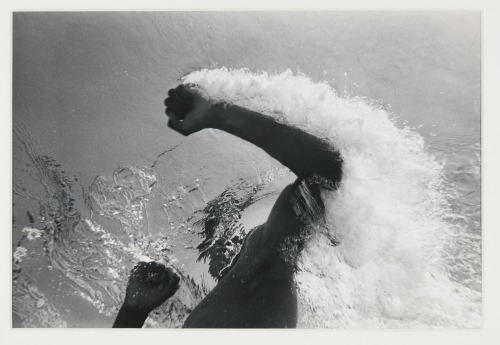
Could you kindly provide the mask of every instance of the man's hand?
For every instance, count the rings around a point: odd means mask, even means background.
[[[159,306],[176,292],[180,278],[175,274],[173,270],[155,262],[139,262],[132,270],[127,287],[124,306],[148,313]]]
[[[168,125],[169,127],[186,136],[208,127],[210,124],[210,113],[211,103],[206,99],[196,90],[194,85],[190,84],[186,85],[182,84],[174,89],[170,89],[168,93],[169,97],[165,99],[164,103],[167,108],[166,113],[169,118]]]

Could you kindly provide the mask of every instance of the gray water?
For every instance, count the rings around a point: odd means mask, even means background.
[[[278,74],[287,70],[310,77],[313,82],[326,81],[342,98],[362,97],[390,114],[397,128],[409,127],[424,138],[424,150],[441,164],[449,210],[444,217],[456,234],[442,246],[450,280],[477,293],[468,298],[476,314],[481,312],[480,133],[480,12],[247,12],[174,12],[170,13],[15,13],[14,18],[14,79],[13,92],[14,154],[13,261],[13,318],[15,327],[109,327],[120,304],[130,267],[141,258],[161,259],[175,266],[185,275],[179,296],[150,320],[150,326],[178,326],[187,312],[215,283],[208,261],[197,261],[199,244],[207,234],[198,234],[204,208],[212,202],[216,209],[242,215],[246,230],[263,220],[279,190],[293,177],[259,150],[224,133],[208,130],[185,139],[167,128],[162,102],[168,89],[177,85],[181,77],[199,68],[226,68]],[[463,320],[433,323],[432,318],[419,317],[427,327],[478,327],[477,323]],[[225,200],[244,200],[246,208],[227,210]],[[379,327],[408,327],[412,322],[382,322]],[[345,322],[344,327],[359,327],[363,322]],[[235,226],[233,236],[239,225],[223,219],[220,223]]]

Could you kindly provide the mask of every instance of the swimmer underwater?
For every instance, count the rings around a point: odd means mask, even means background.
[[[280,123],[271,117],[230,104],[211,102],[198,92],[196,86],[180,84],[177,88],[169,90],[165,103],[170,128],[186,136],[207,128],[219,129],[234,135],[259,147],[292,171],[297,177],[296,181],[285,188],[276,201],[266,222],[247,234],[240,252],[234,260],[231,267],[209,294],[194,308],[184,323],[184,328],[296,328],[298,319],[297,290],[294,279],[295,266],[283,258],[280,253],[286,241],[295,240],[300,250],[304,245],[304,236],[300,236],[311,222],[318,222],[324,217],[324,207],[320,194],[320,188],[337,188],[342,176],[342,160],[339,153],[326,142],[297,128]],[[140,262],[133,269],[127,286],[125,300],[112,327],[121,328],[142,327],[149,313],[171,297],[178,288],[179,278],[172,269],[154,262]]]

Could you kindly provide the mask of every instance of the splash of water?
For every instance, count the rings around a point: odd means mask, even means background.
[[[315,83],[303,75],[294,75],[289,71],[277,75],[255,74],[245,70],[223,69],[196,71],[186,76],[183,82],[196,84],[201,93],[214,101],[231,103],[274,117],[277,121],[296,126],[327,140],[340,152],[344,162],[344,176],[340,188],[334,192],[323,191],[322,195],[327,209],[327,225],[331,237],[340,240],[340,245],[333,247],[320,234],[312,237],[302,255],[301,270],[296,279],[300,288],[301,306],[301,325],[308,327],[479,327],[481,320],[480,293],[450,278],[446,246],[453,235],[453,226],[444,220],[452,212],[445,196],[443,168],[425,149],[423,138],[408,127],[398,128],[389,113],[377,105],[359,97],[340,97],[327,83]]]
[[[370,101],[357,97],[340,97],[325,83],[314,83],[306,77],[288,72],[279,75],[253,74],[245,70],[219,70],[193,72],[184,81],[198,84],[201,91],[213,99],[234,103],[266,114],[329,140],[341,153],[345,163],[343,183],[336,192],[322,191],[327,211],[326,229],[313,235],[302,254],[296,279],[300,290],[300,327],[479,327],[481,307],[480,283],[466,256],[456,257],[477,244],[476,237],[467,237],[460,226],[464,217],[454,209],[460,193],[443,174],[443,168],[426,150],[423,138],[410,129],[395,126],[392,115]],[[77,193],[76,178],[68,177],[54,159],[38,153],[34,141],[23,128],[15,127],[15,133],[34,168],[33,172],[41,187],[30,190],[14,184],[14,196],[36,201],[40,213],[35,217],[28,211],[29,224],[20,226],[21,238],[13,250],[14,283],[13,288],[13,309],[23,326],[66,326],[68,299],[59,299],[63,288],[54,291],[43,283],[47,274],[67,291],[75,291],[78,303],[87,303],[99,313],[108,316],[111,324],[121,302],[130,269],[139,260],[155,260],[176,267],[182,278],[181,288],[169,302],[153,312],[146,323],[147,327],[178,327],[208,290],[206,286],[197,284],[182,267],[171,250],[179,236],[202,237],[199,250],[207,256],[215,278],[228,266],[239,250],[237,241],[226,241],[243,232],[242,213],[274,192],[265,187],[280,174],[274,171],[244,183],[230,183],[223,193],[210,200],[197,179],[186,185],[172,187],[154,164],[150,167],[123,167],[107,176],[98,176],[90,186],[78,186],[85,191],[84,196]],[[149,224],[148,207],[155,197],[160,199],[168,233],[153,234]],[[332,247],[331,238],[340,243]]]
[[[90,186],[81,186],[85,192],[83,196],[74,192],[73,184],[77,179],[67,177],[55,160],[38,153],[34,141],[23,127],[16,127],[15,132],[34,168],[38,182],[44,187],[36,194],[14,184],[14,196],[35,200],[39,207],[39,216],[35,217],[28,211],[30,226],[21,229],[22,236],[13,250],[13,312],[22,327],[65,327],[70,312],[68,306],[72,303],[87,303],[112,322],[123,300],[130,269],[139,261],[156,261],[175,268],[177,260],[170,249],[172,244],[166,236],[150,235],[146,207],[156,181],[155,172],[149,167],[123,167],[114,172],[111,177],[98,176]],[[197,285],[189,275],[178,268],[183,283],[174,298],[150,315],[147,326],[159,324],[164,327],[179,327],[188,314],[206,293],[206,289]],[[89,209],[79,209],[73,204],[78,200]],[[48,288],[52,283],[57,289]]]

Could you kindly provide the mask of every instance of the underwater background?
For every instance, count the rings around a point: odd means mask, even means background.
[[[182,82],[197,82],[212,97],[257,109],[331,140],[346,158],[345,178],[339,192],[326,197],[330,212],[328,232],[315,236],[304,251],[297,279],[300,293],[299,327],[344,328],[480,328],[482,301],[480,172],[480,12],[231,12],[15,13],[13,23],[13,284],[13,327],[110,327],[122,300],[131,267],[140,260],[155,260],[174,266],[182,276],[181,290],[148,318],[147,327],[179,327],[187,315],[219,279],[222,270],[239,250],[244,233],[264,222],[280,190],[295,178],[287,169],[250,144],[220,131],[207,130],[185,138],[167,128],[163,102],[168,89]]]

